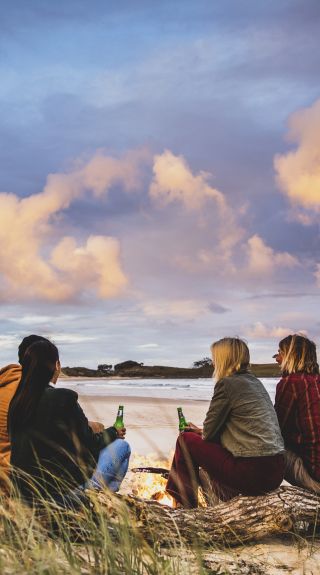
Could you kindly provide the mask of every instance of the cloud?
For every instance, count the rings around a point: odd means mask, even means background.
[[[320,263],[316,264],[315,276],[316,278],[317,284],[320,288],[320,264],[318,264]]]
[[[88,336],[81,334],[70,333],[66,333],[60,334],[50,333],[50,339],[56,343],[58,345],[62,344],[67,345],[77,344],[82,342],[86,342],[95,341],[98,339],[97,336]]]
[[[290,254],[286,252],[276,252],[270,247],[266,245],[261,237],[256,234],[250,238],[247,243],[248,271],[252,274],[264,274],[271,273],[277,269],[275,268],[281,268],[286,267],[291,268],[298,265],[298,260]]]
[[[281,339],[285,337],[290,334],[298,332],[303,335],[307,335],[308,332],[306,330],[294,329],[286,327],[280,326],[274,326],[272,327],[261,322],[257,322],[247,330],[246,336],[259,339],[265,339],[276,338]]]
[[[247,332],[247,336],[250,337],[260,339],[279,338],[281,339],[294,332],[292,329],[284,327],[279,326],[275,327],[271,327],[266,325],[261,322],[256,322],[253,326],[249,328]]]
[[[277,179],[280,189],[286,194],[293,205],[297,205],[307,209],[320,212],[320,98],[311,107],[300,110],[294,113],[289,120],[289,129],[288,140],[297,144],[296,149],[285,154],[275,156],[274,161],[274,165],[277,175]],[[310,217],[302,214],[299,219],[306,224],[310,223]]]
[[[229,311],[230,311],[230,309],[219,304],[215,303],[209,303],[208,306],[209,311],[213,313],[219,314],[223,314]]]
[[[63,238],[55,248],[52,253],[51,262],[54,268],[63,273],[70,283],[74,277],[83,286],[95,288],[98,294],[101,298],[108,298],[118,295],[120,289],[126,285],[126,278],[119,265],[120,255],[120,247],[119,243],[115,238],[102,236],[90,236],[84,246],[78,246],[74,238],[70,237]]]
[[[197,174],[194,174],[184,157],[175,155],[171,151],[167,150],[161,154],[154,157],[153,170],[153,179],[149,188],[149,195],[158,207],[164,208],[182,205],[185,209],[180,218],[184,217],[189,234],[193,233],[194,240],[202,230],[203,237],[207,236],[209,245],[183,253],[176,253],[174,257],[176,265],[183,270],[194,272],[205,269],[218,268],[226,273],[235,271],[232,259],[234,249],[244,236],[245,232],[240,223],[241,218],[245,213],[245,207],[241,205],[237,206],[237,213],[230,207],[223,193],[209,185],[210,173],[201,171]],[[196,226],[197,230],[190,231]],[[214,243],[214,250],[210,247]],[[198,218],[193,217],[195,212]]]
[[[112,185],[119,184],[127,191],[137,189],[140,179],[140,163],[147,156],[143,151],[129,153],[120,159],[107,156],[100,152],[84,165],[79,165],[70,173],[50,174],[43,191],[21,199],[13,194],[0,193],[0,240],[3,247],[0,257],[0,298],[9,301],[16,301],[37,298],[52,301],[66,301],[76,298],[88,289],[96,291],[101,299],[114,296],[121,292],[126,283],[126,277],[121,268],[119,241],[115,238],[106,236],[91,236],[80,246],[73,237],[62,237],[54,246],[54,239],[59,229],[58,223],[63,211],[69,208],[72,203],[88,191],[98,197],[107,193]]]
[[[173,202],[181,202],[187,210],[199,210],[204,206],[204,202],[210,198],[214,200],[220,209],[225,208],[225,202],[223,194],[208,184],[210,174],[202,171],[197,175],[193,175],[185,159],[181,156],[176,156],[171,151],[167,150],[160,155],[156,155],[154,159],[153,169],[154,177],[149,190],[150,195],[153,200],[161,205],[167,205]]]
[[[140,349],[154,349],[159,348],[159,344],[155,343],[147,343],[143,344],[137,345],[137,348]]]
[[[143,311],[145,316],[157,319],[175,319],[189,321],[197,318],[202,315],[207,315],[208,311],[206,303],[204,302],[188,299],[182,300],[183,299],[173,300],[165,299],[167,300],[158,300],[147,302],[142,305]]]
[[[0,335],[0,343],[1,349],[10,349],[14,347],[16,347],[16,339],[15,335],[7,334],[5,335]]]

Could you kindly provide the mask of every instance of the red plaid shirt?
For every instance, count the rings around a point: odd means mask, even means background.
[[[297,373],[283,377],[277,385],[275,401],[275,408],[278,418],[280,427],[285,443],[286,448],[298,454],[302,459],[306,468],[314,480],[320,481],[320,375]]]

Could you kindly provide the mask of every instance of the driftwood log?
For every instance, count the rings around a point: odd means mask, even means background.
[[[201,508],[189,510],[185,509],[172,509],[156,502],[143,500],[127,496],[116,498],[117,502],[124,501],[127,505],[128,511],[141,535],[149,541],[156,542],[161,546],[166,547],[180,542],[208,547],[215,543],[231,545],[260,540],[267,536],[293,532],[298,533],[303,528],[315,528],[320,522],[320,497],[306,490],[290,486],[284,486],[264,496],[254,497],[239,496],[227,502],[221,503],[214,507]],[[98,496],[99,506],[105,510],[106,516],[112,521],[117,521],[118,514],[116,508],[115,499],[106,492],[101,492]]]

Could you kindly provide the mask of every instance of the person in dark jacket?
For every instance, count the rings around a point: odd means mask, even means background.
[[[259,495],[277,488],[283,479],[284,471],[284,460],[283,456],[284,446],[276,414],[269,396],[261,382],[249,370],[249,350],[245,342],[238,338],[224,338],[212,344],[211,348],[216,382],[212,399],[202,429],[190,423],[184,433],[179,435],[166,489],[178,504],[187,507],[196,507],[198,502],[199,467],[205,471],[210,479],[212,489],[219,498],[226,500],[240,493],[244,495]]]
[[[8,487],[8,482],[10,471],[10,451],[11,449],[7,425],[9,405],[14,395],[21,378],[21,363],[26,350],[33,342],[45,339],[41,336],[33,334],[24,338],[20,344],[18,350],[18,357],[19,363],[17,364],[12,363],[0,369],[0,486],[5,492]]]
[[[8,425],[11,443],[11,465],[14,469],[13,478],[22,495],[28,499],[33,499],[39,496],[60,501],[66,494],[78,488],[88,486],[98,488],[107,485],[112,491],[117,491],[127,470],[130,453],[130,447],[124,439],[125,429],[116,430],[113,426],[95,434],[78,402],[78,394],[70,389],[56,388],[52,385],[57,381],[60,370],[58,348],[48,340],[41,340],[28,347],[22,360],[22,374],[21,379],[10,405],[8,416]]]

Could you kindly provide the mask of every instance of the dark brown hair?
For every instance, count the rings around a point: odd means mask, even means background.
[[[48,340],[42,339],[28,346],[21,361],[22,369],[22,375],[18,386],[10,404],[8,415],[8,424],[9,432],[15,429],[20,429],[26,426],[31,421],[34,416],[42,394],[46,386],[50,383],[56,368],[56,364],[59,359],[59,355],[57,347]]]

